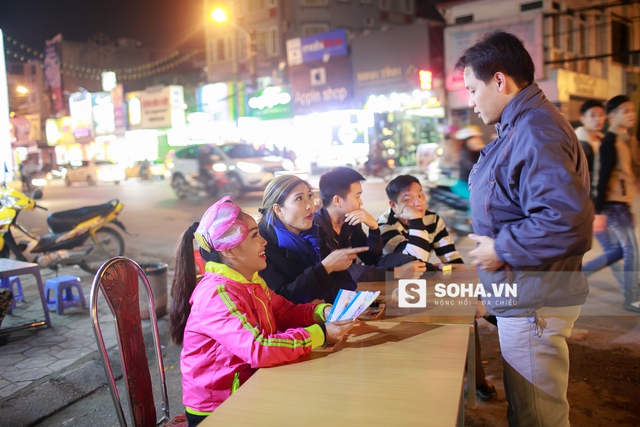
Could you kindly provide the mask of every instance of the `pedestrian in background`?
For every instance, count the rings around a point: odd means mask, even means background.
[[[602,131],[606,119],[605,110],[602,102],[592,99],[584,102],[580,108],[580,121],[582,125],[575,130],[577,136],[579,140],[587,159],[588,167],[590,177],[591,191],[592,199],[595,195],[596,191],[598,167],[598,154],[601,140],[603,136]]]
[[[588,294],[588,283],[582,272],[582,257],[591,247],[593,205],[589,199],[589,179],[586,159],[571,125],[534,82],[534,64],[522,41],[512,34],[499,31],[489,34],[464,52],[457,61],[456,68],[463,70],[465,85],[470,95],[468,104],[485,124],[495,124],[498,137],[484,148],[469,177],[470,200],[474,234],[468,236],[478,244],[469,254],[474,259],[487,296],[482,298],[488,311],[497,316],[499,340],[503,359],[505,392],[508,404],[507,417],[510,426],[538,426],[561,427],[569,426],[569,406],[567,398],[569,356],[566,342]],[[491,283],[511,283],[517,285],[517,295],[495,295]]]
[[[635,170],[640,162],[640,155],[637,138],[629,133],[635,122],[635,108],[629,98],[623,95],[619,95],[607,101],[605,109],[609,123],[609,128],[602,141],[599,151],[599,169],[595,202],[595,215],[593,230],[603,249],[603,254],[584,265],[584,271],[591,273],[610,265],[624,293],[623,309],[640,314],[640,289],[638,285],[640,262],[634,219],[631,209],[631,204],[637,194]],[[622,266],[615,262],[622,258]]]
[[[471,124],[456,132],[455,138],[462,143],[460,150],[459,175],[457,183],[452,187],[452,191],[459,196],[467,200],[469,199],[468,178],[474,164],[478,161],[480,154],[480,150],[484,148],[485,144],[482,138],[483,134],[481,129],[477,126]]]

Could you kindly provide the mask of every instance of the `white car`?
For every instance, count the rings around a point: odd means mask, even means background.
[[[263,191],[267,185],[274,177],[276,172],[294,169],[294,165],[291,161],[275,155],[266,149],[255,148],[253,145],[241,143],[225,143],[216,145],[208,145],[211,161],[216,172],[225,172],[229,180],[235,182],[243,189],[249,191]],[[201,145],[190,145],[170,151],[165,160],[167,170],[170,174],[169,179],[174,189],[181,189],[186,185],[195,186],[198,178],[199,169],[198,156]]]
[[[72,161],[66,169],[64,176],[65,181],[68,186],[75,182],[82,182],[90,185],[94,185],[99,182],[114,182],[116,185],[126,178],[125,172],[123,167],[107,160],[86,160],[84,161]]]

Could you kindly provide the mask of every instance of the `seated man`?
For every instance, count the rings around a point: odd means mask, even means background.
[[[427,210],[427,201],[421,185],[418,179],[410,175],[400,175],[388,183],[386,190],[389,201],[390,208],[379,217],[378,221],[384,243],[383,254],[397,253],[398,252],[413,256],[427,263],[433,251],[443,263],[464,263],[456,249],[453,241],[449,235],[444,222],[436,213]]]
[[[378,220],[384,243],[383,253],[387,254],[399,252],[413,256],[427,263],[433,251],[443,263],[464,263],[447,231],[444,221],[435,213],[427,210],[427,201],[421,185],[418,179],[410,175],[400,175],[388,183],[386,190],[390,207]],[[475,333],[475,343],[476,395],[480,400],[485,401],[492,399],[496,394],[495,387],[486,379],[482,363],[481,350],[478,333]],[[477,332],[477,322],[475,326]]]
[[[365,281],[384,280],[387,269],[398,267],[394,272],[398,275],[403,274],[407,277],[420,276],[426,269],[425,263],[417,262],[414,257],[399,254],[386,257],[382,257],[383,242],[377,222],[366,210],[362,209],[363,203],[361,199],[362,189],[361,181],[366,180],[359,172],[347,167],[337,167],[321,175],[319,183],[320,195],[324,206],[314,214],[314,221],[321,230],[320,235],[322,243],[331,251],[351,247],[369,247],[369,251],[359,253],[358,257],[363,264],[352,264],[348,270],[355,281]],[[363,231],[362,224],[366,225],[369,229],[369,236]]]

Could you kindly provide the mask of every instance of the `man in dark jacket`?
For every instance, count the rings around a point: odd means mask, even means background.
[[[357,254],[362,264],[353,263],[348,270],[355,281],[381,281],[386,280],[386,271],[393,271],[398,278],[416,278],[422,275],[426,267],[413,256],[398,253],[383,255],[383,241],[378,224],[375,218],[363,209],[361,181],[366,180],[359,172],[347,167],[336,167],[321,176],[319,182],[320,195],[324,207],[314,213],[314,223],[319,226],[322,244],[331,252],[340,249],[352,247],[368,247],[370,250]],[[363,229],[362,224],[366,225],[370,231],[368,237]]]
[[[469,105],[485,124],[495,124],[498,137],[483,150],[469,177],[470,200],[474,234],[469,235],[478,245],[469,255],[473,257],[486,292],[483,298],[488,311],[497,316],[499,337],[504,364],[504,380],[508,406],[507,417],[510,426],[569,426],[569,406],[566,395],[568,383],[569,356],[566,342],[588,294],[588,283],[581,271],[583,255],[591,248],[593,205],[589,199],[589,175],[585,156],[570,124],[534,82],[534,64],[522,42],[511,34],[499,31],[490,34],[463,53],[456,63],[456,68],[464,70],[464,81],[469,94]],[[512,292],[501,292],[495,284],[510,284]]]
[[[364,264],[371,265],[375,264],[382,254],[382,240],[377,222],[374,217],[362,208],[363,204],[361,197],[362,193],[362,183],[365,179],[359,172],[347,167],[337,167],[321,175],[319,182],[320,197],[324,206],[314,213],[314,221],[321,229],[326,238],[324,242],[331,251],[342,248],[368,246],[370,251],[361,253],[357,256]],[[369,236],[363,231],[362,224],[366,225],[369,230]]]

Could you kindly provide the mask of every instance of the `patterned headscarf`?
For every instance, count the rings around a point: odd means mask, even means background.
[[[242,221],[238,219],[241,210],[239,206],[232,202],[232,196],[225,196],[206,210],[194,234],[194,236],[202,248],[208,252],[229,250],[239,245],[247,236],[249,232],[248,226]]]

